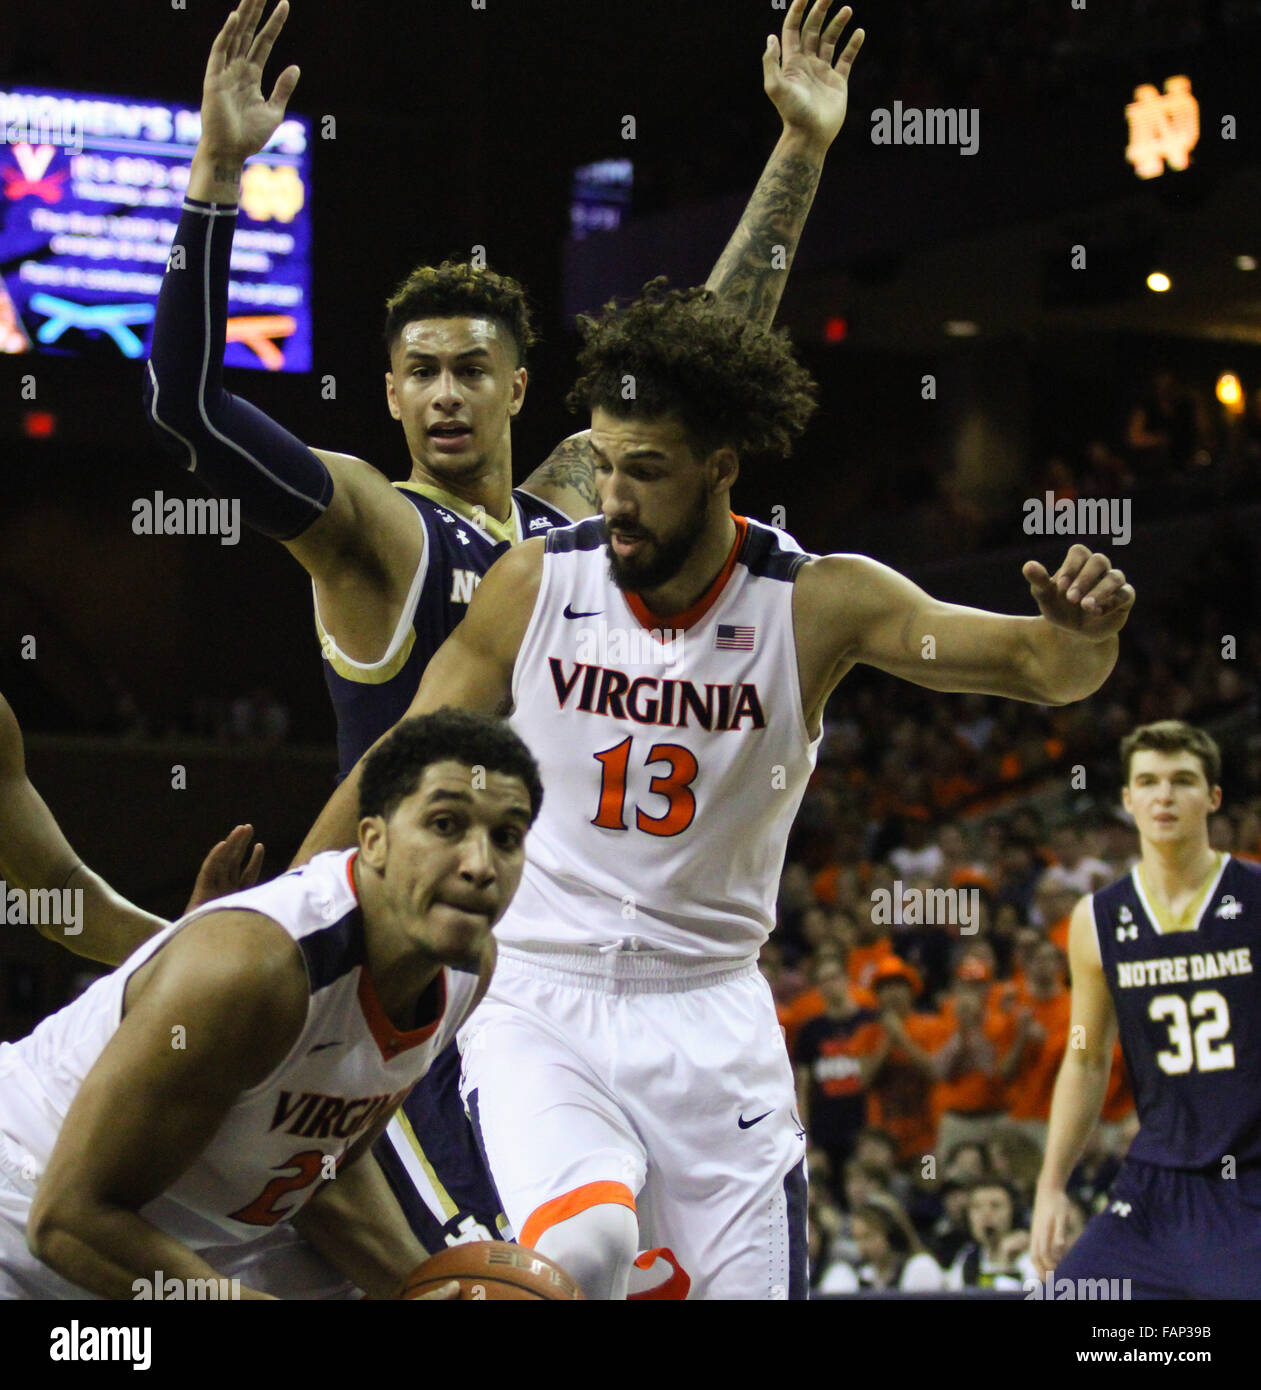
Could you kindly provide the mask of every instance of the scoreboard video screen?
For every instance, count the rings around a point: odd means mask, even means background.
[[[0,91],[0,352],[146,356],[158,292],[177,225],[201,118],[198,109],[134,99],[26,87]],[[299,372],[311,369],[310,122],[291,117],[283,122],[264,151],[248,160],[243,173],[240,212],[232,249],[226,366]]]

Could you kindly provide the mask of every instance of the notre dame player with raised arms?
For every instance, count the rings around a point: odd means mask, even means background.
[[[343,773],[406,712],[429,658],[461,620],[480,577],[509,544],[592,514],[598,501],[586,431],[568,439],[517,490],[512,487],[510,423],[523,407],[532,332],[524,292],[513,279],[463,265],[422,266],[408,277],[388,306],[387,404],[404,431],[413,468],[408,482],[394,485],[364,460],[310,448],[222,386],[229,261],[243,162],[271,139],[299,77],[296,66],[282,71],[268,101],[261,91],[262,71],[289,10],[282,0],[256,35],[264,0],[243,0],[213,43],[203,91],[202,128],[176,242],[184,250],[183,269],[167,270],[144,388],[157,435],[209,491],[239,499],[247,524],[281,541],[311,575],[326,675],[338,720],[339,765]],[[849,69],[863,42],[860,29],[839,49],[851,12],[846,5],[825,25],[833,0],[792,0],[779,41],[769,40],[763,56],[763,83],[785,126],[748,206],[708,282],[726,308],[765,325],[772,320],[829,148],[846,116]],[[457,1103],[453,1048],[410,1097],[379,1155],[426,1246],[494,1234],[500,1208]]]
[[[1221,806],[1220,751],[1207,732],[1171,719],[1139,727],[1122,741],[1123,801],[1140,831],[1141,860],[1125,877],[1078,902],[1069,925],[1074,1043],[1065,1054],[1055,1089],[1034,1212],[1031,1254],[1041,1273],[1054,1268],[1056,1280],[1129,1280],[1128,1297],[1257,1298],[1261,1293],[1261,983],[1255,951],[1261,911],[1261,868],[1210,848],[1207,817]],[[1100,1112],[1117,1028],[1141,1123],[1108,1202],[1065,1256],[1066,1184]]]

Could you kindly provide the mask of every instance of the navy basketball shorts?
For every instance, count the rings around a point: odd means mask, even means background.
[[[1128,1159],[1113,1185],[1107,1209],[1094,1217],[1054,1272],[1054,1278],[1130,1280],[1129,1296],[1135,1299],[1261,1299],[1261,1167],[1242,1168],[1231,1178],[1213,1170],[1197,1172],[1167,1168]]]

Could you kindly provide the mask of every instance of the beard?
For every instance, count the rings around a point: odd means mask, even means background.
[[[619,527],[628,536],[646,540],[645,550],[635,556],[623,557],[614,552],[611,541],[606,545],[610,579],[620,590],[634,592],[651,591],[675,578],[693,553],[703,533],[708,517],[708,498],[702,485],[698,489],[696,500],[673,534],[663,539],[641,527],[627,529]]]

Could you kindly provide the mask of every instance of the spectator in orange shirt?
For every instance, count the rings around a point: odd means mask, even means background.
[[[938,1081],[933,1098],[938,1117],[937,1149],[946,1153],[965,1140],[987,1141],[1003,1114],[999,1061],[1012,1040],[1013,1022],[998,1011],[985,1009],[992,982],[992,970],[975,954],[967,954],[961,962],[952,1001],[950,1031],[934,1059]]]
[[[1009,1120],[1043,1149],[1052,1093],[1060,1065],[1068,1043],[1072,999],[1065,983],[1066,970],[1063,954],[1052,942],[1043,940],[1031,953],[1023,996],[1015,1001],[1013,1042],[1000,1065],[1000,1076],[1006,1084],[1005,1099]]]
[[[887,1130],[897,1140],[900,1161],[906,1162],[932,1151],[935,1131],[931,1094],[936,1074],[932,1055],[944,1040],[942,1025],[936,1016],[915,1012],[912,1007],[916,977],[912,968],[894,956],[887,956],[874,972],[872,984],[880,1009],[880,1020],[866,1024],[854,1037],[852,1044],[856,1053],[874,1057],[868,1096],[868,1117],[871,1125]]]
[[[847,956],[846,965],[850,983],[855,990],[871,990],[877,969],[885,959],[894,956],[892,941],[884,927],[872,921],[871,909],[869,904],[866,910],[856,914],[853,926],[853,943]]]

